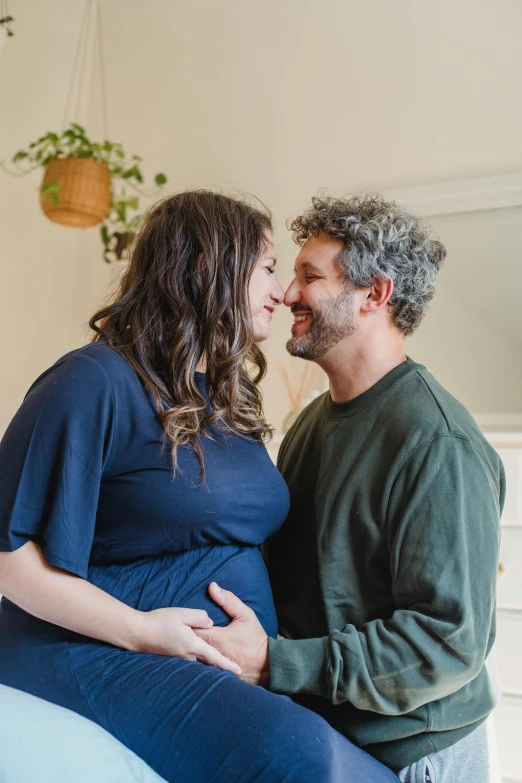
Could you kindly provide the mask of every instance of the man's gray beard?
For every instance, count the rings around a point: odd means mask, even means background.
[[[353,299],[354,293],[352,286],[348,286],[333,299],[325,301],[321,308],[314,310],[310,327],[301,337],[291,338],[286,344],[287,351],[293,356],[311,361],[315,361],[325,355],[328,350],[355,331]]]

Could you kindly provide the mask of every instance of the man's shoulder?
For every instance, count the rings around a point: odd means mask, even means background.
[[[424,366],[418,364],[387,402],[379,414],[379,425],[387,434],[387,438],[401,448],[403,454],[444,437],[466,441],[478,452],[489,461],[496,461],[493,451],[472,415],[463,404],[440,383],[433,376]]]
[[[435,379],[433,375],[422,365],[418,365],[403,379],[404,383],[397,386],[387,401],[386,407],[390,424],[407,430],[412,429],[424,431],[434,437],[446,434],[461,435],[480,434],[478,426],[470,413],[460,401]]]
[[[309,446],[318,436],[322,432],[324,417],[324,405],[327,392],[314,399],[301,411],[293,424],[284,436],[278,455],[278,465],[280,465],[283,456],[291,450],[295,448],[303,449]]]
[[[315,398],[300,412],[295,421],[285,435],[284,441],[305,436],[317,427],[320,427],[324,417],[324,411],[325,399],[329,394],[326,392]]]

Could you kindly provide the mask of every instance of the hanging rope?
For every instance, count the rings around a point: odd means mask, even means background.
[[[86,22],[82,29],[81,42],[81,54],[78,72],[78,87],[76,93],[76,102],[74,116],[77,120],[83,119],[82,112],[82,108],[85,97],[86,84],[88,67],[90,63],[89,58],[89,51],[92,38],[92,30],[93,0],[87,0],[86,5]]]
[[[62,130],[64,130],[70,118],[70,114],[71,104],[75,87],[77,92],[77,98],[79,91],[79,83],[77,86],[77,81],[79,81],[79,72],[83,58],[83,53],[86,34],[88,27],[88,23],[90,8],[90,0],[86,0],[86,2],[82,18],[78,40],[76,48],[73,66],[69,83],[62,124]],[[77,110],[74,116],[78,117]]]
[[[98,56],[101,88],[102,118],[104,138],[108,138],[108,119],[105,72],[103,51],[101,17],[99,0],[86,0],[69,85],[62,123],[62,130],[64,130],[71,120],[78,121],[84,100],[87,81],[87,73],[89,65],[89,50],[93,35],[97,36]],[[93,31],[95,14],[96,29]]]
[[[108,113],[107,96],[104,61],[101,17],[100,0],[96,0],[97,29],[98,37],[99,66],[101,90],[102,108],[102,117],[104,138],[108,139]]]

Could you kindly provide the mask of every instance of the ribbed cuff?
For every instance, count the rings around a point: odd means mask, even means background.
[[[301,693],[328,697],[329,693],[327,670],[328,658],[327,645],[328,637],[294,640],[290,639],[275,639],[269,638],[268,642],[270,677],[270,690],[277,693],[292,694]]]

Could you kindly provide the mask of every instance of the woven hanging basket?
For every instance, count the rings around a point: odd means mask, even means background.
[[[43,212],[53,222],[72,227],[90,227],[101,223],[109,213],[111,198],[111,179],[109,169],[103,164],[95,160],[83,158],[56,158],[47,165],[42,184],[42,189],[53,182],[59,184],[59,190],[56,195],[43,195],[40,201]]]

